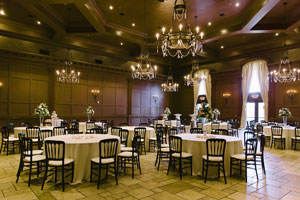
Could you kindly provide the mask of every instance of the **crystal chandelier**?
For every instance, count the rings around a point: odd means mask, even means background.
[[[188,22],[187,13],[187,9],[185,0],[181,0],[181,3],[177,3],[177,0],[175,0],[174,4],[174,8],[171,27],[168,33],[165,27],[162,28],[162,33],[161,38],[159,33],[156,33],[156,37],[158,42],[157,49],[158,53],[159,39],[161,42],[161,48],[163,57],[169,56],[168,55],[172,57],[183,58],[189,55],[195,56],[199,51],[203,52],[203,38],[204,34],[203,32],[199,33],[200,29],[197,25],[196,32],[192,32],[190,26]],[[173,26],[175,22],[179,22],[179,30],[174,30]],[[195,16],[195,21],[196,23],[197,16]]]
[[[57,78],[57,82],[66,83],[79,83],[80,72],[76,72],[74,67],[71,65],[73,64],[72,59],[72,55],[70,51],[70,49],[68,49],[67,52],[67,59],[66,59],[64,64],[61,70],[56,70]]]
[[[184,77],[184,84],[187,86],[193,86],[195,82],[196,83],[200,84],[201,81],[206,80],[206,77],[204,75],[200,76],[196,73],[199,69],[199,65],[198,64],[194,64],[193,66],[192,64],[192,69],[190,73],[191,74],[189,74],[185,76]]]
[[[297,80],[299,81],[300,79],[299,74],[300,76],[300,70],[295,68],[292,69],[289,58],[288,53],[288,51],[286,47],[286,41],[284,41],[284,44],[282,53],[281,57],[278,71],[274,70],[274,71],[269,72],[269,77],[271,82],[275,81],[273,82],[277,83],[277,82],[281,83],[285,83],[294,82]],[[286,14],[286,10],[287,2],[283,2],[284,8],[285,22],[287,22],[286,19],[287,19]]]
[[[174,83],[172,74],[171,70],[171,66],[170,66],[168,75],[166,83],[162,83],[161,85],[163,93],[164,92],[177,92],[178,90],[179,85],[178,83]]]
[[[151,62],[149,59],[149,52],[147,48],[146,42],[147,34],[145,33],[143,46],[141,50],[141,54],[139,60],[139,62],[136,66],[132,65],[131,64],[132,74],[132,78],[135,79],[146,80],[150,80],[156,77],[157,67],[156,65],[152,66]],[[144,5],[145,3],[144,10],[145,16],[144,20],[144,24],[146,24],[146,0],[145,0]]]

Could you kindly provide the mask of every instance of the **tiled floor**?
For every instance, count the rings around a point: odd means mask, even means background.
[[[242,177],[228,178],[228,182],[225,186],[223,179],[217,180],[210,180],[205,184],[201,177],[186,175],[180,180],[177,172],[170,173],[169,176],[166,175],[167,163],[163,163],[163,167],[159,171],[154,167],[155,153],[150,153],[141,157],[142,169],[142,175],[136,175],[133,181],[130,174],[121,174],[119,177],[119,185],[116,187],[114,178],[111,175],[107,181],[104,180],[99,190],[96,189],[96,183],[91,183],[87,182],[82,184],[71,186],[67,184],[65,193],[61,191],[61,187],[55,189],[53,183],[46,184],[44,191],[41,191],[41,186],[37,181],[33,181],[32,187],[28,187],[26,180],[28,176],[24,173],[19,183],[15,183],[19,157],[17,154],[8,156],[0,155],[0,199],[4,198],[16,200],[37,199],[103,199],[157,199],[166,200],[189,199],[189,200],[198,199],[283,199],[287,200],[300,199],[300,151],[282,150],[271,150],[266,148],[266,165],[267,175],[265,178],[259,168],[259,181],[256,180],[255,174],[249,175],[247,185]]]

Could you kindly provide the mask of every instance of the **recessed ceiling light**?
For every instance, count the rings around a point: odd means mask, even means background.
[[[135,23],[132,23],[132,26],[135,27]]]
[[[221,32],[222,34],[226,34],[228,32],[227,29],[222,29]]]
[[[5,11],[2,9],[0,9],[0,15],[4,16],[5,15]]]
[[[223,45],[219,48],[224,49],[224,46]]]
[[[210,22],[208,22],[208,26],[211,26],[213,24]]]
[[[121,31],[116,31],[116,33],[119,37],[122,33]]]
[[[275,33],[275,36],[278,36],[279,34],[280,33]]]
[[[120,44],[122,47],[124,43],[122,42]]]
[[[219,16],[224,16],[225,14],[224,13],[220,13]]]
[[[235,7],[239,7],[240,5],[240,3],[238,1],[235,5]]]
[[[113,6],[111,4],[109,7],[110,10],[113,10]]]
[[[35,22],[39,25],[41,25],[41,21],[37,21]]]
[[[126,14],[122,12],[118,14],[121,16],[124,16]]]

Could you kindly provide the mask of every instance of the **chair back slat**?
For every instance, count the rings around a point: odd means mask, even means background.
[[[177,136],[170,136],[169,139],[169,147],[171,155],[173,153],[180,153],[180,157],[182,153],[182,141],[181,137]]]
[[[211,125],[211,130],[216,130],[220,128],[220,123],[216,122],[212,122]]]
[[[215,129],[215,134],[220,135],[225,135],[229,136],[229,131],[225,129],[217,129],[216,131]]]
[[[53,134],[52,130],[41,130],[39,135],[40,139],[40,143],[41,141],[43,143],[46,138],[54,136],[53,135]]]
[[[2,140],[5,139],[9,138],[9,128],[6,126],[2,126],[1,130],[2,136]]]
[[[79,129],[79,123],[80,122],[76,121],[73,120],[71,124],[71,128],[75,129]]]
[[[300,127],[296,127],[295,130],[295,138],[300,138]]]
[[[224,161],[224,157],[226,145],[226,141],[225,139],[221,139],[215,138],[213,139],[207,139],[206,142],[206,148],[208,160],[209,160],[209,157],[218,157],[222,156]]]
[[[169,136],[173,136],[178,134],[178,132],[177,128],[170,128],[169,131]]]
[[[282,137],[283,127],[279,126],[271,126],[271,128],[272,138],[274,136],[278,136]]]
[[[103,129],[100,127],[96,128],[94,128],[90,129],[90,133],[93,134],[104,134]]]
[[[202,134],[203,132],[202,128],[191,128],[190,131],[191,134]]]
[[[76,128],[69,128],[65,129],[65,135],[79,134],[79,130]]]
[[[25,137],[33,139],[39,138],[39,136],[40,128],[38,127],[27,127],[26,129],[26,133]]]
[[[101,161],[101,159],[112,158],[116,158],[118,146],[119,144],[119,140],[115,138],[111,139],[104,139],[100,141],[99,142],[99,155]]]
[[[53,136],[55,136],[64,135],[65,133],[65,127],[54,127],[53,130]]]
[[[124,141],[126,148],[127,146],[128,139],[129,133],[129,131],[125,129],[121,129],[120,132],[120,138],[122,143]]]
[[[46,159],[47,161],[51,160],[56,161],[62,161],[64,164],[65,152],[65,143],[66,142],[62,141],[46,140],[45,143],[45,149]]]
[[[245,154],[246,158],[251,156],[255,157],[257,150],[257,138],[255,137],[253,138],[247,139],[245,143]]]
[[[86,122],[86,131],[88,131],[96,127],[95,122]]]
[[[137,135],[141,136],[142,139],[145,139],[146,133],[146,128],[144,127],[138,127],[134,129],[134,135],[137,136]]]
[[[245,131],[244,134],[244,145],[245,145],[247,140],[255,137],[255,133],[252,131]]]
[[[140,153],[141,143],[141,136],[139,135],[135,135],[132,142],[132,147],[133,149],[132,154],[133,157],[134,153],[138,153],[138,154]]]
[[[111,135],[120,136],[120,130],[122,130],[122,128],[118,127],[112,127],[111,130]]]

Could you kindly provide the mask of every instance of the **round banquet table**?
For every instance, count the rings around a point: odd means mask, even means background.
[[[156,137],[154,128],[149,127],[145,127],[146,129],[145,143],[146,151],[149,151],[149,138]],[[130,148],[132,146],[132,142],[134,135],[134,129],[140,127],[138,126],[123,126],[119,128],[125,129],[129,131],[129,134],[127,144]],[[111,128],[108,129],[108,134],[111,134]]]
[[[289,126],[282,126],[283,128],[283,137],[285,137],[285,144],[287,149],[292,149],[291,146],[291,138],[295,136],[295,127]],[[267,137],[268,136],[272,137],[271,126],[264,126],[264,133]]]
[[[243,152],[243,147],[242,140],[238,138],[229,136],[217,135],[207,135],[206,137],[202,134],[178,134],[182,139],[182,151],[187,153],[191,153],[193,156],[193,165],[192,167],[193,175],[201,175],[202,173],[202,156],[207,154],[206,153],[206,139],[211,138],[221,138],[226,140],[225,157],[224,155],[225,163],[225,172],[227,176],[230,172],[230,159],[231,155],[238,154],[242,154]],[[209,171],[208,172],[209,176],[216,176],[217,174],[216,167],[214,170],[214,167],[209,167]]]
[[[26,127],[15,127],[14,130],[14,137],[17,138],[18,138],[19,133],[24,133],[25,135],[26,131]],[[41,131],[42,130],[51,130],[53,131],[54,126],[45,126],[43,127],[39,127]]]
[[[170,121],[162,120],[157,120],[157,123],[155,124],[162,124],[163,126],[170,125],[172,127],[176,127],[177,125],[177,121],[175,120],[168,120]],[[168,124],[169,121],[171,124]]]
[[[210,134],[211,132],[211,122],[207,123],[206,122],[203,126],[203,131],[204,131]],[[226,129],[227,131],[228,127],[228,124],[225,122],[221,122],[219,128],[220,129]]]
[[[88,122],[79,122],[79,132],[81,132],[85,134],[86,132],[86,123]],[[103,123],[102,125],[102,122],[95,122],[95,125],[98,126],[102,127]]]
[[[44,139],[46,140],[65,141],[65,158],[69,158],[74,159],[74,175],[73,184],[77,184],[89,180],[90,176],[90,160],[95,157],[99,157],[99,141],[106,139],[117,138],[120,145],[120,139],[118,136],[98,134],[80,134],[76,135],[64,135],[51,137]],[[118,147],[118,152],[120,150]]]

